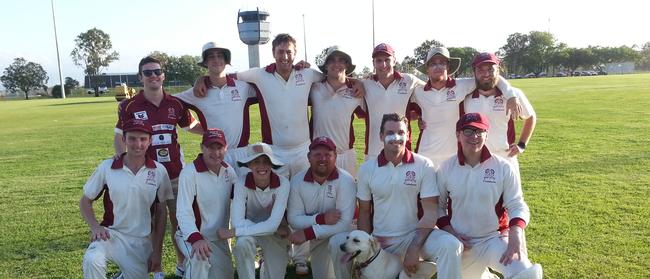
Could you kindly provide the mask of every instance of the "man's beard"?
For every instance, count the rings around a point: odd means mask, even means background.
[[[477,81],[477,88],[484,91],[490,90],[495,88],[497,83],[497,78],[493,78],[492,80],[485,82],[481,82]]]

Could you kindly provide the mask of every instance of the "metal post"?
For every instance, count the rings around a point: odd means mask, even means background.
[[[372,0],[372,47],[373,49],[376,45],[375,38],[375,9],[374,0]]]
[[[55,17],[53,0],[51,0],[52,14],[54,30],[55,38],[55,43],[57,55],[58,70],[60,82],[61,95],[64,100],[66,97],[65,90],[61,68],[60,56],[59,53],[58,40],[56,24]]]
[[[305,20],[305,16],[304,14],[302,15],[303,19],[303,30],[304,48],[305,57],[304,59],[306,63],[308,61],[307,50],[306,35]]]

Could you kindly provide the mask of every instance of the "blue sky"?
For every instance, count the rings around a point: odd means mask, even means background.
[[[114,49],[120,53],[120,60],[112,63],[104,72],[136,72],[138,60],[155,50],[173,55],[199,55],[203,43],[213,40],[232,50],[233,56],[231,71],[245,70],[248,66],[247,48],[238,38],[236,23],[238,10],[260,7],[269,12],[272,36],[281,33],[289,33],[298,39],[298,57],[304,58],[306,49],[308,61],[313,63],[314,57],[325,47],[336,44],[347,50],[359,70],[366,66],[371,66],[372,35],[371,0],[290,1],[286,0],[260,1],[192,0],[179,1],[167,0],[150,1],[130,0],[99,1],[95,0],[54,0],[63,75],[83,80],[83,70],[72,63],[70,56],[77,35],[96,26],[110,35]],[[400,60],[426,39],[435,39],[451,47],[471,46],[481,51],[495,51],[504,44],[508,35],[515,32],[527,33],[532,30],[551,31],[558,40],[572,47],[638,45],[650,41],[650,29],[645,18],[647,9],[642,1],[623,0],[615,1],[587,1],[547,0],[543,1],[513,0],[487,2],[478,0],[450,1],[414,0],[388,1],[375,0],[375,29],[376,43],[386,42],[394,46]],[[50,0],[15,0],[0,3],[0,70],[4,70],[17,56],[42,64],[50,77],[49,85],[58,84],[58,76]],[[272,63],[270,43],[261,47],[261,65]],[[307,32],[305,49],[303,32],[303,13]]]

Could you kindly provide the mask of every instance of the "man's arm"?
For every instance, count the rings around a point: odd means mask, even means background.
[[[371,214],[371,202],[369,201],[365,201],[358,199],[357,198],[359,209],[359,214],[357,222],[357,226],[359,230],[362,230],[368,233],[372,233]]]
[[[102,240],[109,240],[110,236],[106,228],[100,225],[96,218],[92,205],[93,201],[82,194],[79,205],[81,214],[85,222],[87,223],[91,230],[91,242]]]
[[[148,268],[149,272],[153,272],[155,270],[159,270],[162,260],[161,258],[162,254],[162,247],[164,236],[166,222],[167,210],[166,205],[166,201],[157,201],[155,204],[155,212],[153,217],[152,238],[151,238],[153,250],[149,258]]]
[[[420,249],[435,226],[437,218],[438,196],[434,197],[428,197],[420,200],[423,209],[424,215],[417,224],[416,233],[409,246],[407,249],[403,263],[404,271],[409,275],[413,274],[417,272],[420,255]]]
[[[115,156],[118,156],[126,152],[126,147],[123,140],[123,135],[118,133],[115,133],[114,138],[114,142]]]

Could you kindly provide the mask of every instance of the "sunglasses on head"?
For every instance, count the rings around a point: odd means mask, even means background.
[[[142,70],[143,75],[147,77],[151,77],[154,73],[157,76],[161,76],[163,72],[162,73],[162,69],[154,69],[152,70]]]

